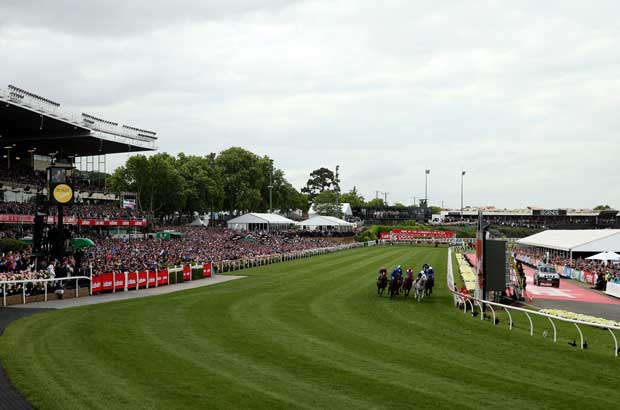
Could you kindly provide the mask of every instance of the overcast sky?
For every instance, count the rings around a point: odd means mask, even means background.
[[[500,207],[591,207],[600,203],[620,206],[620,177],[618,133],[620,126],[620,1],[595,1],[399,1],[175,0],[38,1],[0,0],[0,87],[11,83],[54,100],[73,113],[87,112],[108,119],[158,131],[160,152],[206,154],[237,145],[272,158],[297,188],[304,185],[310,170],[340,165],[343,190],[356,186],[367,199],[377,190],[389,192],[388,201],[410,202],[424,195],[424,168],[429,166],[429,197],[432,203],[460,208],[460,170],[465,168],[465,205],[494,205]],[[119,165],[127,156],[110,157],[109,164]]]

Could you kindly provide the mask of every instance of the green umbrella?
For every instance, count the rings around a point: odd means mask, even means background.
[[[77,238],[72,241],[72,247],[75,249],[89,248],[95,246],[94,242],[90,239],[86,238]]]
[[[33,243],[33,238],[31,237],[25,237],[21,239],[20,240],[20,241],[28,245],[32,245]]]

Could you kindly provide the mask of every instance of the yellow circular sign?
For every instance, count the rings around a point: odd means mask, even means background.
[[[69,185],[63,184],[59,184],[54,187],[53,193],[53,197],[56,202],[61,203],[66,203],[70,202],[73,198],[73,193],[72,189]]]

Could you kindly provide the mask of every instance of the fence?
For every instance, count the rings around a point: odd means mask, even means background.
[[[22,304],[26,304],[26,284],[75,281],[77,298],[79,292],[78,281],[81,279],[90,281],[89,291],[90,295],[104,291],[109,291],[113,292],[145,289],[172,284],[177,284],[180,280],[179,273],[183,274],[182,281],[196,280],[196,276],[203,277],[208,277],[212,274],[230,272],[277,263],[295,260],[332,253],[338,251],[376,245],[375,241],[366,242],[345,244],[326,248],[319,248],[300,251],[227,261],[223,261],[206,264],[190,264],[182,266],[148,272],[133,272],[93,274],[91,269],[91,276],[80,276],[50,279],[12,280],[0,282],[3,290],[3,306],[7,306],[7,285],[13,285],[22,284]],[[48,286],[44,286],[44,300],[47,301]],[[174,277],[174,283],[170,281]]]
[[[504,310],[508,316],[509,320],[509,329],[512,330],[513,326],[513,320],[511,311],[524,313],[529,322],[530,330],[530,336],[534,335],[534,324],[532,320],[532,315],[543,317],[549,321],[553,330],[553,342],[557,343],[557,328],[554,320],[562,322],[572,323],[576,328],[580,337],[580,347],[584,350],[584,338],[580,326],[587,326],[601,329],[609,331],[614,342],[614,356],[618,357],[618,342],[613,330],[620,330],[620,327],[616,326],[589,322],[556,316],[523,308],[503,304],[489,301],[471,296],[462,294],[455,290],[454,279],[452,265],[452,248],[449,248],[447,266],[447,278],[448,288],[454,297],[454,301],[457,306],[463,305],[463,312],[467,313],[468,305],[472,314],[475,312],[474,304],[478,306],[480,311],[479,315],[481,320],[484,320],[484,312],[487,307],[492,315],[492,324],[497,325],[495,308],[499,308]]]
[[[73,276],[75,277],[70,277],[50,279],[42,279],[20,280],[12,280],[4,281],[0,282],[2,286],[3,300],[3,306],[6,307],[7,305],[7,285],[15,285],[22,284],[22,303],[26,305],[26,284],[36,284],[40,283],[44,284],[44,301],[48,301],[48,283],[63,282],[75,281],[75,297],[78,298],[79,296],[79,280],[83,279],[90,281],[90,278],[85,276]]]

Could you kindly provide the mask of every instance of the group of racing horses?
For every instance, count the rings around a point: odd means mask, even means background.
[[[408,268],[403,277],[403,272],[400,265],[396,267],[388,278],[387,270],[383,266],[379,271],[379,276],[377,280],[377,295],[382,296],[386,288],[391,299],[397,296],[402,292],[404,297],[408,297],[412,288],[414,289],[414,297],[417,301],[421,301],[426,296],[431,296],[434,285],[434,271],[432,267],[427,264],[424,264],[421,271],[417,275],[414,280],[412,268]]]

